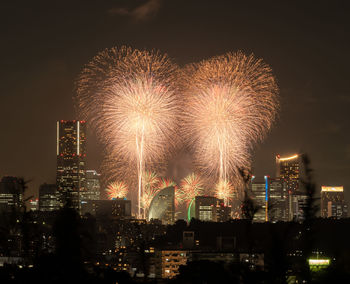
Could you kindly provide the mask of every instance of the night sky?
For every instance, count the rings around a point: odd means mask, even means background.
[[[22,176],[29,181],[30,194],[37,194],[39,185],[44,182],[54,183],[56,166],[56,120],[77,118],[72,98],[74,94],[74,82],[82,67],[98,52],[106,48],[125,45],[140,49],[157,49],[167,54],[181,66],[227,52],[241,50],[261,58],[272,67],[280,88],[281,104],[280,116],[266,140],[257,147],[253,156],[254,174],[275,176],[275,155],[279,153],[284,156],[298,152],[309,153],[318,185],[344,185],[350,200],[350,87],[349,83],[350,49],[350,7],[347,1],[218,1],[162,0],[88,1],[72,1],[2,1],[0,8],[1,51],[0,118],[1,137],[0,160],[0,177],[5,175]],[[88,169],[98,169],[101,158],[101,151],[92,132],[88,132]]]

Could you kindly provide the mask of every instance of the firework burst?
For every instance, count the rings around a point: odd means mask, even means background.
[[[203,183],[199,175],[194,173],[191,173],[182,180],[180,184],[181,190],[182,195],[183,193],[183,197],[182,199],[186,201],[188,203],[194,198],[202,194],[204,189],[203,187]]]
[[[250,153],[254,144],[262,139],[271,127],[276,115],[278,107],[278,88],[269,66],[259,59],[255,59],[252,55],[247,56],[239,52],[216,57],[199,63],[189,65],[186,69],[183,84],[185,94],[183,122],[183,135],[193,151],[196,162],[205,174],[221,181],[231,180],[236,184],[240,179],[240,169],[250,167]]]
[[[128,192],[128,188],[126,184],[122,182],[114,182],[110,184],[109,184],[106,189],[109,199],[120,198],[126,198]]]
[[[151,203],[153,199],[156,195],[159,190],[158,186],[159,182],[159,179],[157,173],[149,171],[145,171],[143,175],[143,180],[144,190],[141,201],[141,205],[143,209],[144,213],[144,219],[146,215],[147,217],[147,212]]]
[[[95,130],[105,148],[108,157],[106,159],[107,163],[103,166],[109,176],[119,176],[115,172],[118,164],[129,170],[120,172],[126,179],[137,175],[137,184],[138,216],[141,216],[141,202],[143,191],[142,174],[146,167],[150,168],[155,164],[164,161],[167,155],[175,145],[179,112],[179,104],[177,100],[178,92],[176,85],[178,74],[178,68],[167,57],[156,52],[151,52],[135,50],[125,47],[120,49],[114,48],[105,50],[97,55],[83,70],[77,82],[77,94],[76,98],[78,107],[85,119],[87,119]]]
[[[228,203],[233,197],[234,189],[232,185],[229,181],[221,180],[219,180],[215,187],[215,196],[220,199],[223,199],[226,206]]]

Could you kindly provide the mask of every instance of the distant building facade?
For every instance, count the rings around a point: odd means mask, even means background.
[[[174,278],[179,272],[179,268],[181,265],[185,265],[187,264],[188,256],[187,257],[188,252],[184,250],[160,250],[156,252],[155,257],[156,261],[155,262],[156,273],[155,273],[157,278]]]
[[[285,180],[280,178],[272,178],[268,176],[258,177],[252,176],[251,184],[250,187],[252,195],[253,200],[258,210],[255,214],[253,220],[255,222],[262,222],[271,221],[269,222],[288,221],[289,219],[289,209],[288,205],[289,199],[289,195],[287,189]]]
[[[148,216],[148,220],[155,219],[161,220],[163,224],[173,224],[175,220],[175,189],[172,185],[159,191],[156,195],[151,202],[149,209]]]
[[[289,221],[288,200],[289,196],[288,193],[286,183],[283,179],[277,178],[272,178],[268,177],[268,221],[272,222],[283,221]]]
[[[23,197],[24,190],[22,180],[16,177],[6,176],[1,179],[0,186],[0,211],[8,211],[12,209],[10,208],[17,207],[17,208],[22,205]]]
[[[196,196],[194,203],[195,218],[204,221],[220,222],[224,222],[230,219],[231,215],[231,207],[225,205],[223,200],[212,196]]]
[[[86,125],[85,121],[74,120],[70,121],[60,120],[62,121],[57,121],[57,170],[56,179],[57,187],[60,197],[60,206],[63,206],[68,199],[72,207],[78,210],[80,209],[80,193],[85,191],[85,170],[86,148],[86,136],[85,131]]]
[[[348,215],[348,205],[344,199],[344,190],[343,186],[321,186],[321,217],[326,218],[336,218],[334,219],[346,218]]]
[[[256,206],[257,206],[258,210],[255,214],[253,220],[255,222],[263,222],[268,221],[268,177],[266,176],[262,177],[258,177],[252,176],[251,183],[251,191],[253,195],[253,199]]]
[[[100,198],[100,174],[99,174],[94,170],[86,170],[85,177],[85,190],[81,192],[81,200],[99,200]]]
[[[300,172],[300,155],[296,154],[294,155],[289,157],[285,157],[283,158],[279,155],[276,156],[276,168],[277,170],[276,177],[280,178],[285,180],[288,192],[291,194],[299,190]]]
[[[39,211],[46,212],[51,211],[55,211],[59,209],[59,198],[56,184],[49,184],[43,183],[39,188]]]
[[[104,218],[104,217],[120,219],[127,218],[131,217],[131,200],[122,199],[116,198],[118,199],[106,200],[83,200],[81,206],[81,214],[83,215],[89,213],[93,215],[98,218]]]

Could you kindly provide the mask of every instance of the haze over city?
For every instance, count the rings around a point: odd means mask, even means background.
[[[251,4],[223,2],[219,5],[206,1],[175,2],[161,1],[105,1],[101,4],[81,2],[69,3],[65,1],[50,5],[37,1],[33,3],[6,3],[3,10],[6,28],[3,32],[2,59],[2,98],[1,127],[7,131],[2,137],[0,175],[22,176],[29,180],[30,194],[37,195],[38,186],[44,182],[54,182],[56,162],[55,151],[55,121],[62,119],[75,119],[77,115],[73,105],[74,84],[81,69],[98,51],[115,46],[127,45],[141,49],[157,49],[167,54],[180,66],[232,51],[241,50],[247,54],[252,53],[270,65],[280,87],[281,109],[278,118],[266,140],[255,148],[253,159],[253,170],[258,175],[275,175],[275,154],[287,155],[299,152],[309,153],[315,173],[316,180],[319,185],[344,185],[346,190],[349,186],[349,134],[346,130],[349,118],[346,111],[349,105],[348,86],[345,74],[349,63],[347,30],[349,26],[344,2],[337,1],[333,4],[327,1],[304,3],[258,3]],[[99,170],[102,155],[93,133],[88,131],[87,168]],[[174,161],[180,169],[186,169],[190,159],[186,155]]]

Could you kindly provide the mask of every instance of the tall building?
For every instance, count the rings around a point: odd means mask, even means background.
[[[300,170],[300,155],[296,154],[294,155],[289,157],[285,157],[283,158],[279,155],[276,156],[276,166],[277,172],[276,177],[280,178],[285,180],[288,192],[293,194],[295,192],[299,190]]]
[[[23,189],[23,184],[20,179],[16,177],[6,176],[7,177],[3,177],[0,183],[0,211],[8,211],[12,209],[10,208],[16,207],[20,207],[22,203],[23,199],[23,193],[24,187]]]
[[[264,175],[264,178],[258,178],[254,176],[252,176],[251,183],[251,191],[253,195],[253,199],[258,209],[254,216],[253,221],[258,222],[263,222],[268,221],[268,177]]]
[[[194,206],[195,218],[202,221],[223,222],[230,220],[231,210],[231,206],[225,206],[223,200],[212,196],[196,196],[195,198],[194,205],[192,202],[191,206],[195,205]]]
[[[54,211],[59,209],[59,198],[56,184],[49,184],[43,183],[39,188],[39,211],[47,212],[50,211]]]
[[[288,214],[289,216],[288,205],[288,193],[286,183],[283,179],[277,178],[272,178],[268,177],[268,221],[272,222],[281,221],[289,221]]]
[[[148,216],[148,220],[155,219],[161,220],[163,224],[173,224],[175,220],[175,189],[172,185],[159,191],[156,196],[155,196],[151,202],[149,209]]]
[[[344,193],[343,186],[322,186],[321,189],[321,217],[326,218],[333,218],[338,219],[347,217],[348,209],[347,203],[344,200]]]
[[[66,121],[62,120],[57,122],[57,172],[56,179],[57,187],[60,197],[60,205],[63,206],[69,200],[72,207],[78,210],[80,209],[80,196],[81,192],[85,191],[85,170],[86,148],[86,138],[85,131],[86,125],[85,121],[74,120],[72,121]]]
[[[85,191],[81,191],[81,200],[99,200],[100,198],[100,174],[99,174],[94,170],[86,170],[85,179]]]

